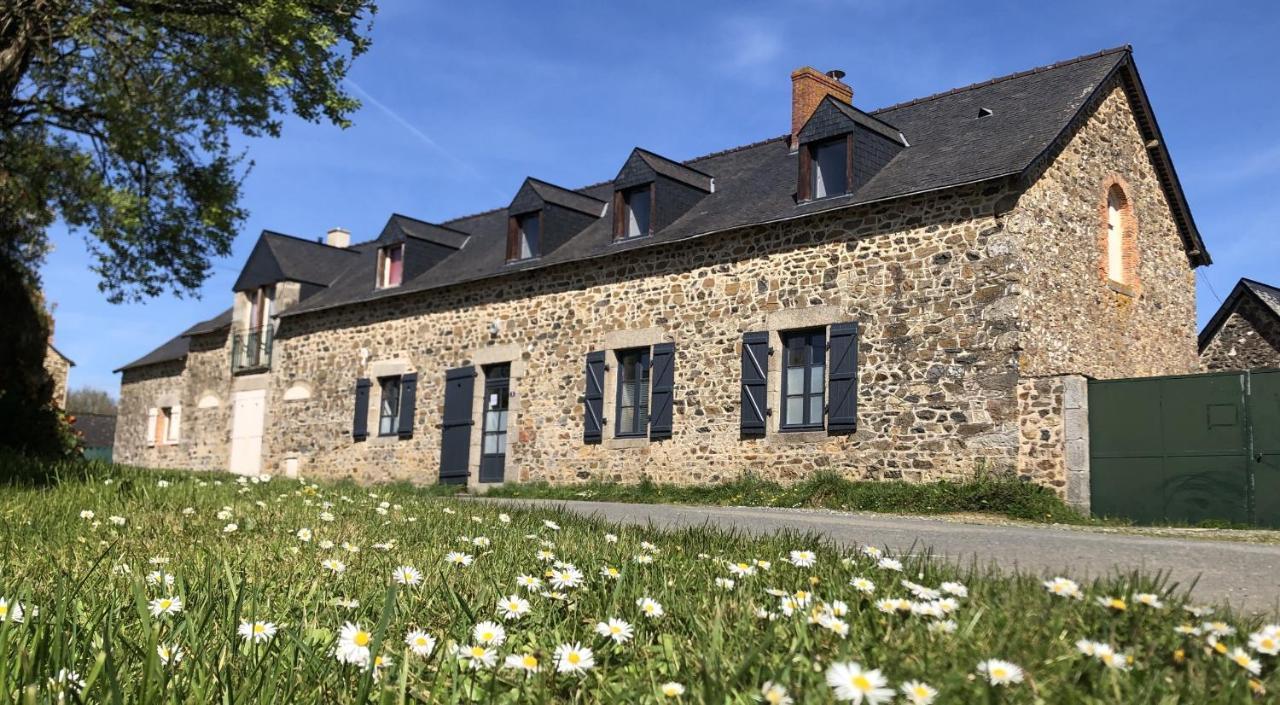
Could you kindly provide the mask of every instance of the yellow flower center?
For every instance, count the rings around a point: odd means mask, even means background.
[[[0,616],[6,616],[9,610],[8,605],[4,604],[0,604]]]
[[[489,641],[494,638],[494,634],[490,631],[486,631],[481,634],[481,639],[485,641]]]
[[[577,665],[581,660],[581,655],[576,652],[571,652],[567,655],[566,659],[570,664]]]
[[[163,611],[169,609],[171,605],[171,601],[167,599],[160,600],[160,607]]]
[[[368,632],[362,631],[357,631],[352,640],[355,645],[362,647],[367,646],[371,640],[371,636]]]
[[[745,570],[749,568],[749,565],[744,563],[738,563],[737,566],[740,570]]]
[[[1234,657],[1234,661],[1241,666],[1245,666],[1249,665],[1250,661],[1249,657],[1244,654],[1240,654]]]
[[[1227,653],[1228,650],[1225,644],[1221,643],[1216,643],[1212,646],[1218,653],[1223,654]]]
[[[1007,671],[1002,667],[997,666],[991,669],[991,673],[992,677],[999,679],[1007,676]]]
[[[863,675],[857,675],[852,678],[851,682],[854,687],[861,691],[869,691],[872,687],[870,681]]]
[[[537,658],[531,655],[525,655],[522,659],[522,665],[526,668],[532,669],[538,667],[538,662]]]
[[[920,685],[916,685],[911,689],[914,696],[918,698],[923,698],[928,696],[929,692],[925,687]]]
[[[422,647],[425,647],[427,644],[427,640],[423,637],[420,636],[415,639],[415,645]]]
[[[616,625],[611,625],[609,628],[611,634],[618,634],[622,631],[620,627]]]
[[[266,633],[265,624],[257,623],[253,625],[252,631],[256,634]]]

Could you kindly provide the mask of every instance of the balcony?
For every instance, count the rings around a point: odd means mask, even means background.
[[[273,337],[273,328],[269,324],[258,327],[235,332],[232,338],[232,353],[231,370],[233,374],[251,372],[264,371],[270,368]]]

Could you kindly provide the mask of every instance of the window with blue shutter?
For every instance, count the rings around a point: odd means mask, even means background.
[[[741,405],[740,430],[743,436],[755,436],[762,435],[766,432],[767,402],[767,377],[769,346],[769,336],[767,332],[748,332],[743,334],[742,342],[741,377]]]
[[[353,439],[357,441],[365,440],[368,436],[367,419],[371,383],[369,379],[361,378],[356,381],[354,412],[352,435]]]
[[[651,378],[652,384],[649,425],[649,439],[654,440],[667,439],[671,437],[673,424],[674,378],[675,347],[673,343],[661,343],[653,346],[651,356]]]
[[[819,329],[785,332],[781,334],[783,354],[782,365],[782,408],[781,429],[786,430],[816,430],[824,427],[826,341],[825,329]]]
[[[603,412],[605,361],[605,353],[601,351],[588,353],[586,360],[586,373],[585,388],[583,397],[584,413],[584,443],[598,443],[602,441],[604,423]]]
[[[833,324],[830,328],[830,355],[828,389],[830,398],[829,405],[827,427],[830,432],[850,432],[856,430],[857,414],[857,385],[859,328],[856,322]]]
[[[417,373],[407,373],[400,378],[400,399],[397,435],[404,440],[413,436],[416,410],[416,386],[418,377]]]

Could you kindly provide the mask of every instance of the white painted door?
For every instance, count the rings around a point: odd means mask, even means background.
[[[235,391],[233,398],[233,411],[230,460],[230,472],[243,475],[258,475],[261,471],[261,453],[265,416],[265,390]]]

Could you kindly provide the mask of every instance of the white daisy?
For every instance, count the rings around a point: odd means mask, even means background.
[[[984,677],[993,685],[1004,685],[1019,683],[1023,680],[1023,670],[1018,666],[1009,662],[997,659],[989,659],[978,663],[977,672]]]
[[[1261,663],[1257,660],[1251,657],[1244,649],[1238,647],[1228,652],[1227,657],[1250,674],[1256,676],[1260,675],[1261,667]]]
[[[756,570],[754,565],[741,562],[737,563],[729,563],[728,568],[729,572],[734,575],[740,577],[752,576]]]
[[[1135,602],[1142,605],[1156,609],[1161,609],[1164,607],[1164,603],[1160,600],[1158,595],[1147,593],[1138,593],[1133,596]]]
[[[244,621],[239,624],[238,629],[238,633],[245,641],[257,643],[263,643],[269,641],[276,633],[277,629],[276,625],[270,622],[256,621]]]
[[[668,698],[677,698],[681,696],[685,693],[685,687],[680,683],[672,681],[673,682],[666,682],[660,686],[660,690],[663,695]]]
[[[606,542],[612,544],[616,544],[618,541],[618,536],[611,533],[607,533],[603,536]]]
[[[966,586],[958,582],[944,582],[939,586],[942,592],[958,597],[963,598],[968,597],[968,590]]]
[[[445,559],[446,562],[452,565],[463,567],[470,566],[474,559],[471,555],[461,552],[453,551],[446,554]]]
[[[370,645],[373,637],[372,633],[351,622],[346,622],[340,630],[338,642],[334,655],[339,662],[363,667],[368,664],[370,656]]]
[[[166,616],[178,613],[182,610],[183,606],[181,598],[176,596],[160,598],[153,599],[149,603],[149,608],[150,614],[154,617]]]
[[[10,604],[7,599],[0,597],[0,622],[10,621],[16,623],[22,623],[24,618],[24,611],[22,605],[16,601]]]
[[[931,705],[934,701],[938,692],[936,689],[924,682],[912,680],[903,683],[900,687],[900,691],[910,705]]]
[[[513,670],[522,670],[528,673],[537,673],[540,669],[540,663],[536,656],[532,654],[525,653],[523,654],[511,654],[506,657],[504,663],[504,667]]]
[[[91,520],[95,517],[95,513],[91,510],[88,509],[80,511],[79,515],[81,519],[87,520]]]
[[[517,585],[529,591],[535,591],[540,589],[543,583],[541,579],[535,576],[521,575],[516,578]]]
[[[483,621],[475,625],[472,631],[473,639],[480,644],[492,646],[499,646],[506,641],[505,629],[500,625],[491,621]]]
[[[1045,588],[1053,595],[1075,599],[1083,599],[1083,594],[1076,582],[1064,577],[1055,577],[1042,583]]]
[[[872,595],[875,591],[875,585],[873,581],[863,577],[855,577],[850,580],[849,584],[858,591],[866,595]]]
[[[584,581],[584,576],[582,572],[571,564],[562,564],[560,568],[552,570],[549,579],[552,586],[558,589],[565,589],[579,587]]]
[[[513,594],[499,599],[497,604],[497,608],[501,616],[507,620],[517,620],[529,613],[531,608],[529,601],[517,595]]]
[[[473,670],[479,670],[483,668],[492,667],[496,664],[497,654],[495,650],[481,645],[461,645],[454,648],[455,656],[461,660],[466,661],[469,668]]]
[[[794,700],[783,686],[770,681],[766,681],[761,688],[758,699],[767,705],[794,705]]]
[[[295,535],[298,540],[305,542],[310,542],[313,537],[313,533],[311,529],[303,527],[297,530]]]
[[[659,602],[648,597],[642,597],[636,601],[636,604],[641,610],[644,615],[649,618],[661,618],[665,613],[663,607]]]
[[[791,550],[789,556],[788,560],[793,566],[806,568],[814,566],[816,562],[816,555],[813,551],[803,550]]]
[[[596,624],[595,629],[596,633],[604,637],[612,640],[618,644],[622,644],[630,640],[634,634],[632,625],[621,619],[612,618],[605,622],[600,622]]]
[[[424,657],[430,656],[436,646],[436,639],[425,632],[420,630],[409,631],[405,639],[405,644],[414,654]]]
[[[563,673],[585,672],[594,666],[594,659],[592,650],[582,646],[578,643],[570,644],[565,643],[556,647],[554,654],[557,671]]]
[[[162,664],[169,665],[175,665],[182,661],[184,655],[184,651],[180,646],[170,643],[162,643],[157,645],[157,654]]]
[[[398,583],[402,585],[415,586],[421,583],[422,579],[422,575],[414,566],[404,565],[396,568],[393,572],[393,579]]]
[[[341,561],[333,558],[322,560],[321,565],[335,574],[342,574],[346,569],[346,565]]]
[[[730,591],[734,590],[736,584],[733,579],[718,577],[714,579],[714,584],[718,587],[726,591]]]
[[[1250,634],[1248,643],[1250,648],[1258,653],[1273,656],[1280,655],[1280,625],[1268,625],[1257,632]]]
[[[553,531],[558,531],[561,529],[560,525],[553,521],[549,520],[544,520],[543,525],[547,528]]]
[[[903,570],[903,565],[899,560],[887,557],[883,557],[877,562],[878,567],[885,570],[900,572]]]
[[[835,662],[826,670],[826,681],[833,690],[837,700],[849,701],[857,705],[865,702],[872,705],[888,702],[894,697],[894,691],[887,687],[888,681],[878,669],[864,671],[861,665],[855,662]]]

